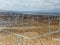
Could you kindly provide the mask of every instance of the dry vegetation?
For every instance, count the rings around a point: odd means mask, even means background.
[[[0,45],[4,45],[5,44],[5,45],[60,45],[60,41],[54,40],[55,38],[59,38],[59,40],[60,40],[60,33],[55,33],[55,34],[47,35],[47,36],[42,36],[42,37],[39,37],[35,39],[24,39],[23,37],[19,36],[18,35],[23,35],[25,37],[31,38],[42,35],[48,32],[49,27],[48,27],[49,25],[48,25],[48,19],[47,18],[46,19],[44,18],[43,20],[42,18],[38,18],[38,22],[36,22],[37,21],[35,17],[34,20],[33,20],[33,18],[30,17],[30,18],[28,18],[29,20],[26,21],[26,19],[25,19],[25,22],[29,22],[29,25],[25,24],[22,25],[23,28],[22,29],[18,29],[16,30],[16,29],[14,29],[12,30],[12,29],[5,29],[5,31],[0,31]],[[50,29],[51,31],[57,31],[58,30],[59,20],[57,19],[57,20],[52,20],[52,19],[50,20]],[[21,27],[21,24],[20,24],[21,22],[20,22],[21,20],[18,22],[18,26]],[[8,32],[12,32],[12,33],[8,33]],[[18,34],[18,35],[14,35],[14,34]],[[7,31],[6,33],[5,31]],[[33,22],[33,21],[35,21]],[[32,27],[30,28],[30,27]],[[33,23],[32,22],[33,22]],[[35,23],[34,23],[35,22]],[[27,27],[28,27],[28,28]],[[54,38],[54,39],[53,38]],[[23,41],[23,42],[22,42]]]

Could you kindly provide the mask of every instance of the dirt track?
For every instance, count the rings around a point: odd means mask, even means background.
[[[23,45],[60,45],[60,41],[55,40],[51,38],[56,38],[58,36],[59,39],[60,39],[60,33],[56,33],[51,35],[45,36],[44,37],[43,36],[39,38],[33,39],[31,41],[30,39],[26,40],[25,39],[23,40]],[[9,34],[9,33],[2,32],[0,33],[0,42],[1,42],[7,45],[17,45],[20,44],[20,40],[22,41],[21,39],[23,38],[20,37],[12,34]],[[34,36],[34,35],[36,36],[36,35],[40,35],[37,32],[29,32],[28,34],[25,34],[25,36],[28,35],[30,37],[30,36]],[[2,43],[1,45],[3,45]],[[37,34],[35,35],[35,34]]]

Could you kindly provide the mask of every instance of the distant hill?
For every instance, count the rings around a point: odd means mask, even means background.
[[[0,12],[7,12],[7,10],[0,10]]]
[[[10,11],[4,10],[0,10],[0,15],[20,15],[27,14],[38,15],[42,15],[40,14],[45,15],[43,14],[47,15],[45,14],[50,15],[48,14],[60,15],[60,11],[59,13],[60,10],[58,9],[52,9],[54,10],[51,10],[47,11],[49,10],[45,11],[46,10],[42,11]]]

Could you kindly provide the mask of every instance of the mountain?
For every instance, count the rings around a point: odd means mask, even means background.
[[[36,14],[34,15],[41,14],[60,14],[60,9],[58,8],[50,10],[43,10],[39,11],[41,10],[33,11],[10,11],[4,10],[0,10],[0,15],[17,15],[28,14],[34,14],[32,15]]]

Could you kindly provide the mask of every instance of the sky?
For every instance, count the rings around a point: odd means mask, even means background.
[[[49,11],[50,10],[51,12],[51,10],[55,11],[57,11],[55,10],[60,11],[60,0],[0,0],[0,9],[3,10],[7,10],[20,11],[46,11],[44,10]]]

